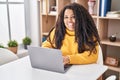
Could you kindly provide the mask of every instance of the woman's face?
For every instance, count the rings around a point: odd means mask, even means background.
[[[75,16],[72,10],[70,9],[66,9],[64,13],[64,23],[67,29],[73,31],[75,30]]]

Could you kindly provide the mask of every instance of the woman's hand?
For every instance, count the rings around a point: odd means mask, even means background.
[[[63,56],[63,61],[64,65],[71,63],[70,62],[69,56]]]

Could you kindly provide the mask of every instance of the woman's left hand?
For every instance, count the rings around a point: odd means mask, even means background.
[[[70,62],[69,56],[63,56],[63,61],[64,65],[71,63]]]

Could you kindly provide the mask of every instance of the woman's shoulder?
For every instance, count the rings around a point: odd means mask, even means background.
[[[56,34],[55,33],[55,28],[52,28],[49,34],[52,35]]]
[[[54,39],[53,38],[55,34],[55,28],[52,28],[49,33],[48,35],[50,39]]]

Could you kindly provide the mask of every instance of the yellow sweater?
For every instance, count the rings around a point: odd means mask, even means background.
[[[65,39],[64,37],[63,43],[61,47],[62,55],[65,56],[69,56],[70,60],[70,64],[85,64],[96,63],[98,56],[98,46],[96,46],[97,52],[96,54],[92,53],[89,57],[88,54],[89,56],[89,51],[85,51],[82,53],[78,53],[78,45],[75,41],[75,38],[74,31],[72,31],[66,30],[67,33],[65,35]],[[49,43],[47,40],[43,42],[42,47],[52,48],[51,43],[50,45],[50,41]],[[51,34],[50,37],[52,40],[54,35],[55,30],[56,29],[54,29]]]

